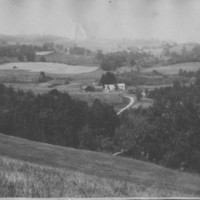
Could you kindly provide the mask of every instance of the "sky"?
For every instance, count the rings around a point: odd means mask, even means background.
[[[200,0],[0,0],[0,34],[8,34],[12,35],[17,34],[51,34],[64,36],[74,39],[77,28],[85,36],[82,38],[113,39],[120,39],[129,38],[133,39],[137,38],[147,39],[152,38],[164,40],[172,40],[178,42],[200,42]]]

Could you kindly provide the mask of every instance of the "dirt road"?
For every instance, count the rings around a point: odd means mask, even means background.
[[[129,108],[135,103],[136,99],[136,97],[132,96],[124,96],[125,98],[129,98],[130,100],[129,104],[120,110],[117,114],[118,115],[122,113],[124,111]]]

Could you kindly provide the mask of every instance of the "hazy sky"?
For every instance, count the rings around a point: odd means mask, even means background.
[[[73,38],[76,24],[80,24],[86,32],[87,37],[106,38],[152,38],[176,40],[181,42],[190,41],[196,41],[200,42],[200,0],[0,0],[0,34],[31,34],[35,33],[46,34],[55,34]]]

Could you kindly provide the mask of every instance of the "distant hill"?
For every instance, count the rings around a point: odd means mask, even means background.
[[[109,154],[86,151],[40,143],[1,134],[0,135],[0,161],[1,165],[0,170],[0,196],[13,196],[48,197],[72,196],[75,197],[108,196],[196,196],[200,196],[200,176],[195,174],[186,173],[168,169],[157,165],[131,159],[120,157],[116,157]]]

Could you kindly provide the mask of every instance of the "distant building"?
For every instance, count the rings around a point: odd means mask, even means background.
[[[116,84],[105,84],[104,87],[104,91],[109,92],[117,90],[120,90],[125,91],[125,84],[123,83],[120,83]]]
[[[123,90],[124,92],[126,88],[125,87],[125,83],[119,83],[117,84],[118,90]]]
[[[116,88],[117,87],[113,84],[105,84],[104,87],[104,91],[109,92],[114,91]]]

